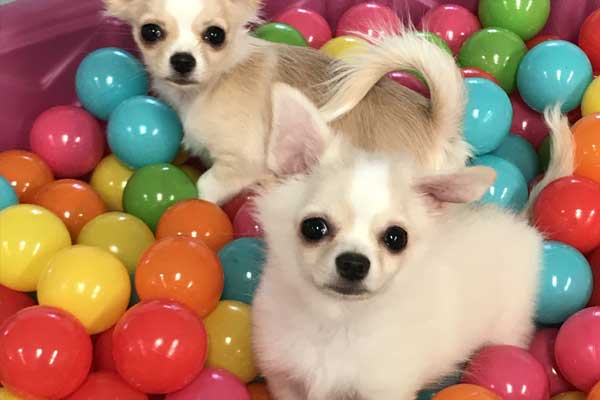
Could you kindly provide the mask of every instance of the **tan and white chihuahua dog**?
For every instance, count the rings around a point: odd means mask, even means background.
[[[153,89],[179,112],[185,128],[184,145],[198,156],[209,152],[212,166],[198,181],[199,192],[204,199],[221,204],[247,186],[276,173],[277,163],[267,157],[271,131],[273,127],[271,94],[274,83],[285,83],[295,90],[299,90],[322,108],[325,123],[347,136],[354,145],[365,150],[390,151],[405,150],[414,155],[417,161],[429,168],[463,165],[469,154],[469,148],[463,139],[461,127],[466,97],[460,72],[451,56],[436,46],[408,31],[402,36],[388,38],[373,46],[364,54],[339,63],[312,49],[270,43],[253,37],[245,26],[257,19],[261,0],[105,0],[108,13],[130,23],[147,67],[153,79]],[[387,72],[404,69],[422,72],[430,88],[431,101],[384,77]],[[289,160],[302,166],[304,160]]]
[[[467,204],[478,200],[495,180],[495,171],[484,166],[431,174],[403,157],[363,152],[327,130],[316,109],[310,102],[276,88],[273,96],[275,129],[272,134],[280,172],[291,176],[256,199],[268,249],[266,265],[253,304],[255,358],[276,400],[413,400],[420,389],[450,373],[480,347],[492,343],[526,346],[534,329],[533,319],[544,238],[525,218],[489,205]],[[556,107],[545,115],[553,137],[552,162],[546,176],[533,193],[532,202],[539,190],[549,182],[573,172],[573,142],[568,122]],[[302,175],[288,161],[295,159],[315,160]]]

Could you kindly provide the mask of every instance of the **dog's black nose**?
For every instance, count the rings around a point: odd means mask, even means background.
[[[170,58],[170,62],[174,70],[179,73],[183,75],[187,74],[194,70],[196,64],[196,60],[192,54],[188,53],[176,53]]]
[[[338,274],[343,278],[350,281],[359,281],[364,279],[368,274],[370,266],[370,260],[362,254],[356,253],[342,253],[336,259],[336,266]]]

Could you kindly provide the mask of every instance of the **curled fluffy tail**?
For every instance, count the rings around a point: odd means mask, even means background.
[[[346,58],[338,64],[331,84],[333,96],[320,110],[328,122],[332,122],[352,110],[381,78],[388,73],[398,70],[416,70],[424,76],[430,89],[431,107],[431,116],[435,129],[441,132],[448,132],[453,135],[461,129],[467,96],[461,73],[452,56],[448,53],[411,30],[407,30],[400,35],[384,37],[369,47],[368,52]]]

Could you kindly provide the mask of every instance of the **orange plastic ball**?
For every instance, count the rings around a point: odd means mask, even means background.
[[[600,183],[600,113],[586,116],[577,122],[572,128],[573,133],[576,146],[576,162],[577,168],[575,172],[576,175],[589,178]]]
[[[596,383],[588,394],[587,396],[587,400],[600,400],[600,381],[597,383]]]
[[[446,388],[436,394],[432,400],[502,400],[497,394],[483,387],[471,384],[458,384]]]
[[[73,240],[76,240],[81,230],[87,222],[106,211],[106,206],[98,193],[89,185],[82,181],[70,179],[64,179],[52,182],[45,185],[37,190],[31,199],[31,203],[41,206],[51,211],[63,221],[67,227]]]
[[[268,391],[266,383],[261,382],[255,382],[257,383],[252,383],[247,386],[249,392],[252,400],[271,400],[271,397]]]
[[[180,302],[196,312],[201,317],[205,317],[217,306],[224,287],[224,273],[216,253],[205,244],[188,237],[169,237],[158,241],[145,252],[138,264],[135,277],[135,283],[138,296],[141,300],[170,299]]]
[[[161,239],[166,237],[181,236],[186,236],[203,242],[208,246],[215,251],[219,251],[223,246],[233,240],[233,229],[232,224],[225,212],[218,206],[214,204],[203,200],[193,199],[180,202],[172,206],[164,213],[159,222],[156,232],[156,238]]]
[[[11,150],[0,153],[0,175],[6,178],[10,183],[14,189],[17,195],[22,202],[27,202],[28,196],[42,186],[54,180],[53,173],[47,164],[40,157],[33,153],[21,150]]]

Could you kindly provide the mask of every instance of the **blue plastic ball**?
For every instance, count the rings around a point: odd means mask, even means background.
[[[538,292],[537,311],[536,319],[538,323],[547,324],[558,324],[563,322],[573,314],[585,307],[590,298],[592,292],[593,276],[589,265],[585,257],[577,249],[559,242],[549,241],[544,244],[543,257],[543,263]]]
[[[224,273],[224,288],[221,300],[235,300],[243,302],[247,304],[252,304],[252,300],[261,275],[265,259],[265,246],[262,240],[254,238],[240,238],[228,244],[221,249],[218,254]]]
[[[527,53],[520,64],[517,76],[517,85],[522,98],[530,107],[542,113],[546,107],[554,105],[558,103],[562,104],[562,112],[568,112],[580,106],[584,92],[592,80],[592,66],[586,54],[578,47],[570,42],[559,40],[541,42]]]
[[[98,118],[108,120],[109,116],[120,103],[132,97],[147,94],[149,89],[149,79],[144,67],[133,55],[121,49],[115,48],[102,48],[91,53],[81,63],[76,74],[76,89],[79,100],[86,110]]]
[[[500,146],[492,154],[508,161],[518,167],[526,180],[528,182],[537,176],[540,170],[538,157],[537,153],[531,144],[526,140],[520,136],[513,134],[509,134]]]
[[[484,203],[492,203],[504,208],[519,212],[523,209],[528,199],[528,185],[523,175],[517,167],[510,162],[493,155],[484,155],[473,160],[471,165],[479,165],[491,167],[496,171],[497,177],[494,183],[485,194],[481,200]]]
[[[509,98],[504,90],[493,82],[487,79],[481,78],[468,78],[464,80],[468,91],[468,101],[465,118],[464,129],[465,138],[472,148],[475,154],[479,155],[491,152],[498,148],[508,134],[512,123],[513,113],[512,106]]]
[[[18,198],[13,188],[9,182],[4,177],[0,176],[0,211],[11,206],[18,204]]]
[[[108,126],[108,143],[115,156],[132,168],[139,168],[149,165],[165,163],[171,163],[178,153],[183,135],[183,128],[176,112],[170,107],[158,99],[147,96],[137,96],[123,102],[115,109],[110,118]]]

